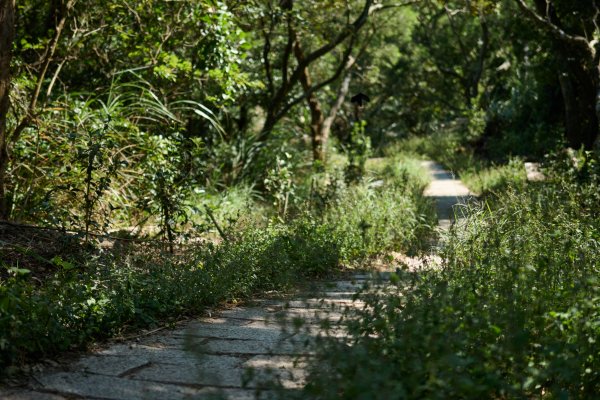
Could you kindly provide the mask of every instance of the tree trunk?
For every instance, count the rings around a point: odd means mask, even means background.
[[[15,0],[0,0],[0,218],[4,219],[8,219],[9,215],[9,206],[6,192],[7,188],[6,176],[8,165],[8,146],[7,115],[10,108],[10,67],[12,55],[12,44],[14,39],[15,31],[14,25],[15,21]]]
[[[565,108],[565,137],[569,146],[573,148],[578,149],[582,147],[587,150],[591,150],[599,134],[599,119],[597,111],[598,103],[599,78],[597,69],[592,69],[586,68],[586,64],[581,63],[581,58],[573,57],[572,53],[565,49],[563,56],[565,60],[576,59],[573,61],[567,61],[563,73],[558,74]]]
[[[323,133],[322,129],[324,120],[325,119],[321,105],[313,91],[306,98],[311,114],[311,120],[310,125],[313,156],[313,160],[324,162],[325,160],[325,150],[326,140],[322,134]],[[304,91],[307,93],[312,89],[312,83],[308,67],[304,67],[300,76],[300,81]],[[304,55],[299,41],[296,41],[294,45],[294,54],[300,65],[304,60]]]
[[[590,40],[596,35],[587,33],[583,18],[581,24],[573,23],[565,25],[565,20],[561,21],[552,1],[544,0],[534,0],[535,9],[530,8],[524,0],[515,0],[518,7],[528,18],[545,32],[552,41],[559,69],[559,78],[565,109],[565,137],[569,145],[574,148],[580,148],[591,149],[599,136],[600,108],[600,88],[599,57],[596,47],[595,40]],[[592,18],[597,20],[597,15]]]
[[[349,71],[353,64],[355,60],[351,59],[348,64],[348,71],[341,84],[338,90],[337,97],[336,101],[330,110],[328,115],[323,122],[321,126],[321,136],[325,145],[328,143],[332,125],[336,117],[339,110],[343,104],[346,96],[348,94],[350,82],[351,82],[352,76],[351,72]]]

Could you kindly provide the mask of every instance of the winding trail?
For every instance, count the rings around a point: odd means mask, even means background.
[[[276,377],[286,389],[300,388],[304,383],[305,373],[302,360],[311,357],[306,345],[323,332],[323,322],[333,323],[333,334],[344,335],[343,330],[334,327],[347,307],[361,307],[361,302],[352,300],[353,295],[365,282],[373,279],[372,274],[356,274],[345,280],[322,282],[291,300],[260,300],[191,322],[175,328],[124,343],[113,344],[69,362],[60,362],[33,375],[26,387],[0,389],[0,399],[13,400],[54,400],[77,399],[120,400],[204,399],[208,398],[253,399],[264,381]],[[471,194],[466,187],[435,162],[423,162],[433,178],[424,194],[435,199],[441,229],[448,229],[455,214],[452,207],[463,202]]]

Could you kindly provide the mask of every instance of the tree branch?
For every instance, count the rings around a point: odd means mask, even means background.
[[[549,18],[545,18],[529,7],[527,5],[524,0],[515,0],[518,6],[525,14],[529,19],[536,23],[536,24],[550,33],[557,39],[565,42],[569,44],[578,46],[588,51],[593,60],[596,56],[596,50],[592,43],[590,42],[584,37],[577,35],[573,35],[566,32],[555,24],[551,22]],[[548,0],[548,5],[551,2]]]
[[[366,0],[362,11],[358,18],[349,26],[344,29],[334,40],[324,45],[306,56],[302,63],[299,64],[290,78],[290,83],[294,84],[298,81],[303,69],[317,59],[330,52],[348,37],[356,33],[364,24],[372,11],[371,8],[373,0]]]
[[[76,0],[68,0],[64,6],[64,10],[55,30],[55,33],[48,45],[42,61],[42,68],[38,76],[37,83],[25,116],[17,126],[10,136],[10,141],[15,142],[18,140],[22,131],[30,125],[35,116],[35,111],[43,83],[50,64],[53,60],[54,55],[64,28],[68,15]]]
[[[328,116],[324,119],[322,128],[324,132],[329,132],[337,114],[339,110],[343,104],[346,96],[348,92],[352,76],[351,72],[350,72],[355,63],[356,59],[352,57],[350,57],[346,65],[346,75],[342,81],[337,93],[337,97],[336,101],[330,110]]]
[[[286,104],[285,98],[290,91],[298,82],[304,70],[313,62],[330,52],[349,37],[353,37],[365,23],[372,12],[373,0],[366,0],[361,13],[352,24],[346,27],[331,41],[310,53],[300,62],[296,66],[294,70],[287,81],[283,81],[276,93],[270,98],[269,105],[270,109],[264,124],[263,130],[258,139],[263,142],[268,137],[272,128],[276,122],[285,116],[290,109],[314,93],[338,78],[343,70],[351,51],[352,46],[348,47],[350,51],[344,56],[344,60],[331,78],[314,86],[302,95],[297,97]],[[288,46],[291,37],[293,45],[294,34],[293,28],[288,30]],[[292,0],[288,0],[284,2],[284,6],[291,10]]]
[[[275,120],[278,120],[282,118],[295,106],[310,96],[315,92],[319,90],[333,82],[338,79],[341,74],[345,68],[351,53],[353,46],[353,37],[352,41],[349,46],[343,57],[343,61],[333,75],[329,78],[323,81],[316,85],[314,85],[303,93],[304,94],[298,96],[286,104],[275,117]]]

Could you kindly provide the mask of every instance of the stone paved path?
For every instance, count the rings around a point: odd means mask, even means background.
[[[448,229],[455,218],[461,215],[460,207],[473,195],[467,187],[451,173],[444,169],[441,165],[431,161],[423,161],[422,165],[429,170],[433,179],[424,192],[425,196],[435,199],[436,206],[436,210],[438,217],[438,226],[443,230]]]
[[[357,274],[346,280],[321,283],[313,290],[293,300],[260,300],[250,305],[223,311],[216,315],[189,323],[177,329],[166,331],[124,344],[115,344],[82,357],[66,367],[59,367],[36,374],[26,388],[0,389],[0,399],[13,400],[60,400],[67,399],[142,400],[223,398],[228,399],[253,399],[262,380],[276,377],[285,388],[294,389],[304,385],[303,360],[311,356],[305,345],[322,332],[323,321],[333,322],[335,335],[335,324],[347,307],[361,307],[361,302],[352,302],[352,296],[371,276]],[[435,198],[441,227],[448,227],[453,216],[452,206],[470,195],[468,189],[435,163],[423,162],[434,177],[425,194]],[[294,329],[295,322],[304,321],[303,329]],[[343,336],[343,330],[336,333]]]

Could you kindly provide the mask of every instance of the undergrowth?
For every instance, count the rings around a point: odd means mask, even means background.
[[[302,394],[304,398],[446,399],[451,398],[594,398],[600,391],[600,354],[597,349],[600,337],[600,184],[598,172],[582,174],[581,167],[566,167],[562,164],[547,171],[548,180],[540,184],[506,190],[486,204],[473,205],[468,218],[454,227],[442,253],[444,261],[441,268],[426,269],[413,273],[399,271],[393,275],[385,292],[366,292],[359,296],[366,304],[357,317],[349,319],[349,339],[330,338],[321,342],[309,378],[309,383]],[[592,161],[582,164],[589,170],[596,164]]]
[[[378,254],[385,250],[401,250],[415,252],[424,247],[428,236],[436,223],[432,203],[420,195],[429,181],[427,172],[418,164],[418,160],[400,157],[395,157],[390,159],[385,159],[376,165],[371,165],[372,180],[344,189],[326,209],[323,218],[324,224],[330,226],[340,242],[341,255],[345,262],[362,260],[366,257]]]
[[[7,366],[26,357],[45,355],[68,349],[79,348],[92,340],[118,334],[127,326],[131,328],[155,325],[161,320],[177,318],[182,315],[200,313],[204,308],[226,301],[239,300],[260,292],[289,289],[300,278],[315,277],[331,272],[340,262],[339,250],[330,229],[303,218],[288,225],[277,224],[261,228],[247,228],[234,239],[220,244],[200,243],[183,250],[176,257],[152,247],[124,249],[117,253],[98,255],[79,263],[64,260],[59,263],[59,270],[41,282],[29,278],[27,270],[9,266],[9,277],[0,283],[0,365]]]

